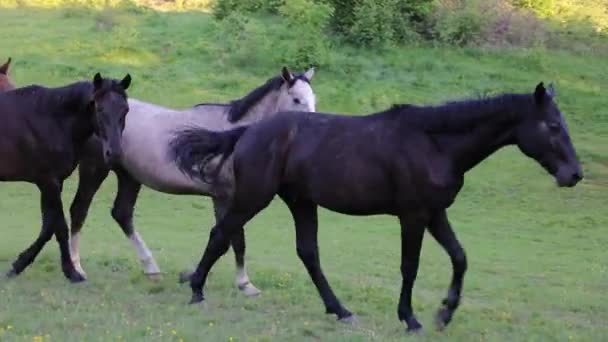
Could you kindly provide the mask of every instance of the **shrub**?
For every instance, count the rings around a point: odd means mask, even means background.
[[[502,0],[444,0],[439,2],[435,14],[435,37],[441,42],[458,46],[473,45],[506,46],[514,46],[527,47],[539,45],[543,45],[547,35],[547,31],[543,22],[530,11],[513,7],[508,1]]]
[[[364,18],[364,7],[373,10],[375,14],[381,11],[390,12],[390,16],[378,19],[391,21],[391,30],[399,36],[398,29],[394,25],[398,23],[408,23],[408,28],[412,23],[421,29],[425,28],[424,22],[426,22],[431,11],[434,0],[380,0],[376,1],[372,0],[328,0],[335,9],[334,15],[331,21],[332,28],[339,33],[347,35],[352,32],[354,26],[358,26],[357,30],[361,29],[364,24],[360,22],[363,19],[369,23],[370,18]],[[383,25],[374,21],[373,26]]]
[[[542,16],[549,16],[554,14],[555,4],[556,0],[512,0],[512,4],[517,7],[525,9],[529,9],[534,11],[538,14]]]
[[[435,25],[434,29],[436,38],[441,42],[448,44],[462,46],[471,44],[477,40],[482,30],[484,23],[482,17],[471,4],[471,2],[464,0],[441,0],[438,4],[435,14]]]
[[[397,0],[362,0],[354,9],[353,24],[348,30],[348,39],[357,45],[361,45],[365,46],[372,45],[382,45],[393,41],[395,35],[394,28],[394,19],[392,11],[395,9],[395,4]]]
[[[432,11],[419,4],[430,3],[426,0],[422,0],[410,2],[398,0],[359,0],[354,7],[351,26],[345,32],[349,41],[361,46],[378,45],[384,45],[390,43],[401,43],[413,41],[419,38],[420,33],[424,33],[427,25],[428,16]]]
[[[333,11],[333,9],[329,4],[310,0],[288,0],[279,9],[279,13],[285,18],[287,25],[287,30],[284,32],[285,38],[280,40],[279,47],[282,52],[282,62],[302,68],[312,65],[317,65],[328,64],[329,56],[330,41],[328,40],[327,31]]]
[[[222,19],[234,12],[249,13],[259,12],[264,11],[272,13],[276,13],[281,6],[287,1],[285,0],[216,0],[213,6],[213,12],[216,18]]]

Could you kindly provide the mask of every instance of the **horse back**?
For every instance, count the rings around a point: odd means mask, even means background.
[[[273,186],[280,189],[285,194],[311,201],[328,209],[348,214],[361,215],[396,213],[406,208],[419,208],[425,206],[440,206],[450,203],[451,196],[435,196],[445,190],[453,188],[456,183],[451,177],[449,161],[437,148],[430,136],[414,129],[403,129],[384,117],[357,117],[311,113],[296,113],[273,118],[252,127],[238,143],[235,159],[242,166],[238,172],[256,174],[259,182],[271,182],[270,178],[275,177],[279,180]]]

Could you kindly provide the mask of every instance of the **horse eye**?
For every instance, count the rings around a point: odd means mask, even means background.
[[[294,98],[293,101],[295,104],[300,104],[301,102],[299,98]]]
[[[555,132],[559,131],[561,128],[560,124],[558,123],[549,123],[548,125],[549,129]]]

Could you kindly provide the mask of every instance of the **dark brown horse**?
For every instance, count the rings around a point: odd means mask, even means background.
[[[42,228],[40,234],[33,244],[18,256],[7,276],[15,276],[22,272],[35,258],[46,243],[54,234],[60,246],[62,269],[66,277],[73,282],[85,280],[75,269],[71,260],[68,241],[68,232],[61,197],[63,182],[75,169],[81,149],[85,141],[94,134],[100,137],[103,143],[103,155],[108,163],[120,157],[120,140],[128,107],[126,90],[129,86],[131,78],[128,74],[122,81],[104,79],[97,73],[92,82],[80,82],[57,88],[48,88],[34,85],[6,92],[0,94],[0,175],[0,181],[23,181],[36,184],[41,194]]]
[[[446,210],[455,200],[463,184],[466,173],[503,146],[516,144],[524,154],[540,163],[548,173],[554,176],[559,186],[574,186],[582,177],[581,167],[571,142],[565,120],[553,99],[553,90],[547,91],[541,82],[531,94],[506,94],[487,99],[463,101],[428,107],[400,105],[383,112],[361,117],[353,117],[315,113],[295,113],[291,115],[279,115],[257,124],[225,132],[212,132],[198,128],[178,133],[173,143],[174,157],[185,173],[195,178],[200,177],[198,165],[218,156],[224,158],[232,153],[235,181],[233,201],[228,211],[212,230],[207,247],[195,273],[191,277],[192,303],[202,302],[204,285],[210,268],[228,248],[230,239],[253,217],[267,206],[276,194],[287,204],[295,221],[297,252],[319,292],[328,313],[336,314],[340,320],[351,320],[353,316],[336,297],[321,269],[317,240],[317,207],[321,206],[337,212],[353,215],[387,214],[397,216],[401,225],[401,260],[402,286],[398,309],[398,318],[405,322],[410,332],[422,329],[412,310],[411,295],[418,268],[420,251],[425,230],[429,232],[450,256],[453,270],[450,288],[437,315],[437,322],[441,328],[449,323],[460,302],[463,280],[467,265],[465,253],[449,223]]]
[[[2,92],[15,89],[14,85],[11,82],[8,76],[8,73],[11,61],[11,60],[10,56],[7,61],[7,62],[0,66],[0,92]]]

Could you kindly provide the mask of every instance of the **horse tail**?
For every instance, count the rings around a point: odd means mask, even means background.
[[[170,150],[173,158],[180,171],[194,179],[199,179],[207,183],[212,183],[217,177],[227,159],[233,152],[237,142],[249,126],[241,126],[239,127],[225,131],[213,131],[202,128],[190,128],[178,131],[170,142]],[[205,165],[217,156],[221,156],[220,162],[211,175],[211,177],[207,177],[204,171]]]

